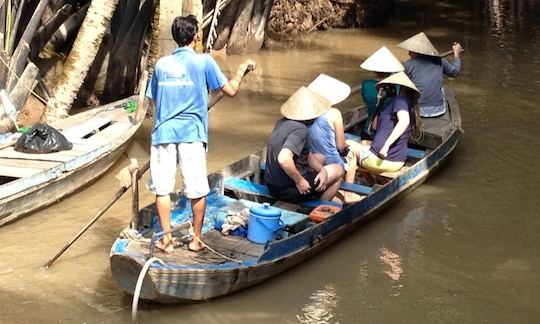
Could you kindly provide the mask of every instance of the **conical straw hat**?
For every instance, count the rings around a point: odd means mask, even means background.
[[[325,74],[321,74],[307,86],[307,89],[311,90],[321,95],[327,99],[333,105],[341,102],[346,99],[349,95],[351,91],[350,86],[345,83],[341,81],[331,77]]]
[[[377,83],[377,87],[378,86],[385,84],[390,84],[401,85],[406,87],[415,91],[417,95],[417,97],[420,97],[420,93],[419,91],[415,85],[404,72],[400,72],[392,75],[388,77]]]
[[[325,113],[331,107],[331,103],[323,96],[310,90],[305,87],[301,87],[281,106],[280,111],[283,116],[289,119],[294,120],[301,121],[314,119]]]
[[[430,56],[440,57],[440,54],[427,37],[425,33],[421,32],[396,45],[399,47],[407,50],[413,52]]]
[[[398,59],[392,54],[390,50],[383,46],[366,59],[360,66],[362,68],[369,71],[377,72],[392,73],[404,71],[404,67]]]

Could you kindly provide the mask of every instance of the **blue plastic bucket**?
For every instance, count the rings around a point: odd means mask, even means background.
[[[281,210],[275,207],[270,206],[267,202],[262,205],[257,205],[250,208],[250,213],[247,238],[252,242],[260,244],[265,244],[269,241],[272,241],[276,239],[277,231],[281,228],[280,223]]]

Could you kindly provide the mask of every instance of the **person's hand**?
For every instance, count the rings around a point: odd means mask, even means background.
[[[303,177],[297,182],[296,181],[296,186],[301,195],[305,195],[309,193],[311,189],[311,188],[308,181]]]
[[[455,57],[459,57],[460,54],[464,51],[462,45],[460,43],[456,42],[454,42],[452,46],[453,52],[454,50],[454,55]]]
[[[251,66],[253,70],[254,69],[256,68],[256,63],[255,61],[251,59],[248,59],[244,61],[244,63],[246,66],[247,67]]]
[[[389,147],[385,145],[380,149],[379,154],[378,154],[381,159],[385,159],[386,158],[388,154],[389,148]]]
[[[317,175],[314,180],[315,184],[317,185],[316,190],[320,192],[326,190],[328,182],[328,175],[326,169],[322,168]]]
[[[255,70],[255,68],[257,65],[257,63],[251,59],[247,59],[239,65],[237,70],[236,71],[236,76],[240,78],[240,79],[249,71]]]

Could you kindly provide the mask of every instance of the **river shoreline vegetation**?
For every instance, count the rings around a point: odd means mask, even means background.
[[[3,0],[0,4],[0,89],[6,89],[18,113],[18,125],[30,126],[40,121],[49,122],[66,117],[72,107],[94,107],[126,97],[138,91],[138,83],[144,69],[151,69],[158,56],[158,42],[160,30],[168,31],[170,22],[160,19],[160,8],[168,2],[164,0]],[[199,50],[226,50],[227,54],[243,54],[254,53],[262,49],[268,37],[280,41],[297,37],[302,34],[333,28],[373,27],[387,24],[392,12],[394,0],[299,0],[260,0],[174,0],[175,15],[196,14],[201,24],[202,40],[198,46]],[[0,133],[14,130],[14,125],[0,105]]]

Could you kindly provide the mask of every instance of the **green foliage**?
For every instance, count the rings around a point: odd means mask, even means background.
[[[130,101],[126,103],[124,108],[128,113],[132,113],[136,111],[137,107],[137,103],[134,101]]]

